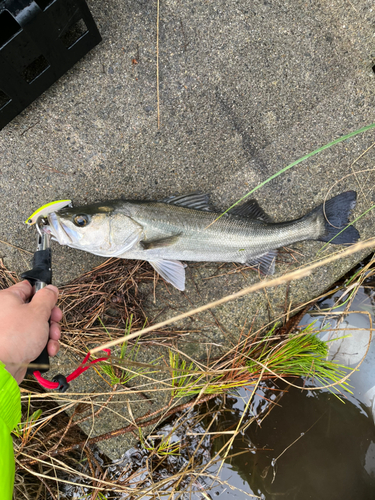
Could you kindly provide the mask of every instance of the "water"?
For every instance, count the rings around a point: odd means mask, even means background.
[[[272,500],[283,498],[290,500],[332,500],[375,499],[375,435],[373,422],[361,404],[343,403],[327,392],[301,392],[293,388],[283,396],[279,407],[275,407],[263,422],[261,426],[251,425],[244,434],[236,439],[231,449],[232,454],[248,449],[247,453],[228,459],[221,477],[249,494],[253,493],[263,499]],[[221,430],[237,422],[240,416],[240,410],[235,409],[225,413],[225,424],[219,420],[216,430]],[[225,494],[227,498],[245,498],[239,492],[214,488],[219,494]],[[223,438],[214,442],[213,451],[223,444]],[[230,406],[227,401],[227,411]]]
[[[246,453],[227,459],[220,477],[244,492],[232,491],[227,487],[214,488],[215,493],[230,498],[242,499],[252,494],[266,500],[286,499],[291,500],[374,500],[375,493],[375,340],[369,344],[371,320],[374,316],[375,294],[371,289],[361,287],[350,308],[352,312],[344,317],[337,331],[331,330],[338,325],[338,315],[320,315],[313,311],[302,318],[300,326],[316,321],[316,327],[328,329],[321,337],[326,340],[349,335],[351,337],[332,341],[330,348],[330,358],[354,368],[366,356],[359,369],[350,378],[353,394],[345,391],[343,395],[344,403],[328,391],[303,391],[293,388],[288,390],[260,425],[251,424],[243,435],[236,438],[230,452],[235,454],[246,450]],[[240,418],[248,395],[241,389],[240,398],[227,399],[213,430],[223,430],[234,427]],[[341,295],[342,291],[318,304],[321,309],[332,307]],[[212,456],[224,443],[225,437],[213,441]],[[275,391],[264,388],[264,395],[271,399],[275,397]],[[258,407],[253,408],[254,413],[260,409],[258,396]],[[343,305],[334,312],[344,310]]]
[[[326,316],[317,315],[313,313],[308,314],[301,320],[301,324],[308,324],[315,320],[317,329],[327,328],[326,333],[319,336],[324,340],[334,340],[330,345],[330,358],[354,369],[364,359],[358,370],[351,375],[350,383],[353,387],[353,397],[346,392],[346,395],[355,405],[356,401],[362,402],[370,411],[375,421],[375,336],[371,331],[375,305],[375,293],[371,288],[361,287],[357,293],[350,308],[350,314],[341,321],[336,330],[337,322],[337,316],[330,314]],[[322,301],[318,306],[323,309],[332,307],[343,292],[337,292],[333,297]],[[344,305],[335,309],[334,312],[341,313],[344,309]],[[341,338],[347,335],[349,338]]]

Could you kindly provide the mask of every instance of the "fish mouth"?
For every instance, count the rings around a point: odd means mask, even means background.
[[[48,215],[48,225],[44,226],[43,230],[52,236],[52,240],[57,241],[61,245],[66,245],[71,246],[75,244],[79,240],[81,236],[79,233],[68,227],[57,217],[56,213],[53,212]]]

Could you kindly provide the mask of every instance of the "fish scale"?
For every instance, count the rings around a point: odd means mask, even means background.
[[[302,220],[276,224],[271,224],[235,216],[225,216],[217,219],[222,214],[202,212],[195,210],[156,203],[142,205],[142,209],[130,207],[127,212],[144,227],[149,239],[182,233],[177,243],[167,248],[147,250],[137,247],[129,253],[121,254],[122,258],[141,258],[146,260],[156,257],[194,261],[214,261],[246,263],[250,259],[256,258],[259,254],[263,254],[275,249],[275,238],[279,247],[303,240],[320,233],[324,227],[318,233],[317,229],[311,221]],[[158,216],[150,224],[147,215],[150,211]],[[207,250],[207,244],[211,246],[208,254]]]

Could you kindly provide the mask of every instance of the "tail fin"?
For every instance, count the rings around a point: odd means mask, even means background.
[[[350,211],[355,208],[357,195],[355,191],[347,191],[336,196],[326,202],[315,209],[314,212],[319,210],[324,218],[325,230],[325,234],[320,236],[318,240],[335,244],[340,244],[355,243],[360,237],[359,232],[352,226],[345,227],[349,222]]]

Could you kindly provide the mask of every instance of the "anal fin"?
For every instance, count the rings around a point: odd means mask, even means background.
[[[267,253],[261,255],[253,259],[247,261],[246,263],[248,266],[258,268],[261,273],[265,275],[270,275],[274,274],[275,270],[275,263],[277,255],[277,250],[274,250]]]

